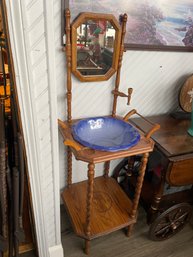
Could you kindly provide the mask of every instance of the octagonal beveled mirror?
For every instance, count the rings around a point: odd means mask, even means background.
[[[75,76],[81,81],[100,81],[107,80],[116,72],[118,65],[118,61],[120,49],[121,34],[121,30],[120,26],[118,22],[114,16],[110,14],[88,13],[81,13],[73,23],[71,29],[72,33],[71,37],[72,41],[72,71]]]

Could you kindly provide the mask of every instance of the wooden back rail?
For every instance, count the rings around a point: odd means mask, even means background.
[[[65,13],[66,21],[66,53],[67,75],[67,107],[68,121],[70,124],[72,117],[72,113],[71,115],[72,110],[71,109],[72,95],[71,88],[72,90],[71,73],[71,62],[72,58],[71,47],[71,38],[70,33],[71,35],[70,20],[70,13],[69,9],[66,9]]]
[[[66,49],[65,47],[66,52],[66,56],[67,74],[67,119],[69,124],[71,124],[72,116],[72,109],[71,105],[72,99],[72,92],[71,71],[72,63],[71,65],[72,60],[71,45],[71,39],[70,16],[70,10],[68,9],[65,10],[66,24]],[[68,147],[67,150],[67,186],[70,186],[72,183],[72,152],[70,147]],[[68,142],[65,144],[68,145]]]
[[[117,71],[115,85],[114,94],[113,105],[112,116],[115,117],[116,113],[117,106],[117,102],[118,94],[117,94],[119,90],[120,79],[120,75],[122,63],[122,59],[124,50],[124,40],[126,32],[126,26],[127,18],[127,14],[124,14],[122,17],[122,27],[121,44],[119,58],[118,68]]]

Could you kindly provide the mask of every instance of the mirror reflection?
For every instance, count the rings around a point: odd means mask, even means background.
[[[85,76],[90,75],[105,75],[112,66],[113,60],[113,50],[115,38],[115,30],[113,26],[110,21],[104,20],[87,20],[81,24],[77,29],[77,68],[80,73]]]

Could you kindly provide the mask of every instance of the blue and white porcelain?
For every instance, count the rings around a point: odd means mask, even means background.
[[[131,125],[122,120],[110,117],[99,117],[93,118],[84,119],[80,121],[73,125],[72,130],[72,134],[74,139],[83,145],[96,150],[115,152],[116,151],[125,150],[137,144],[140,139],[140,135],[138,131]]]

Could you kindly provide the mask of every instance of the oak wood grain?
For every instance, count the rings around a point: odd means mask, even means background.
[[[104,235],[122,228],[136,222],[136,218],[129,218],[132,208],[132,203],[131,201],[113,178],[98,177],[94,180],[92,208],[91,213],[92,218],[90,221],[90,233],[88,234],[85,233],[86,219],[86,214],[85,210],[86,208],[87,186],[87,181],[72,184],[69,188],[67,188],[63,191],[62,196],[63,200],[69,215],[72,222],[72,225],[76,234],[81,237],[87,239],[92,239]]]

